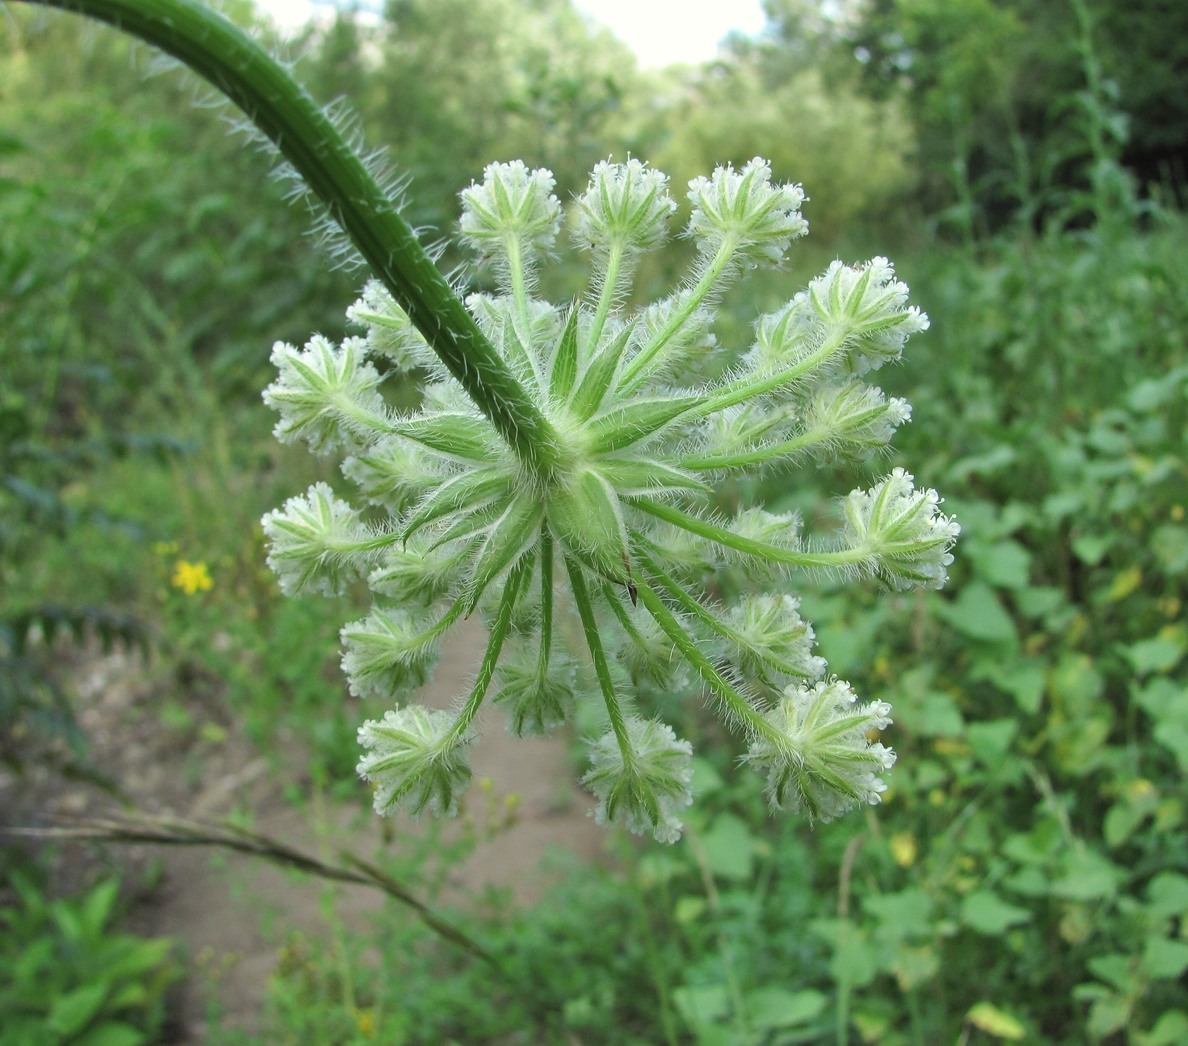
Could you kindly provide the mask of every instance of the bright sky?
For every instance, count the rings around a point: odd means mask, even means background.
[[[760,0],[575,0],[575,6],[608,27],[634,50],[644,66],[657,67],[676,62],[694,63],[714,58],[719,41],[729,32],[737,29],[749,34],[758,33],[765,25]],[[316,8],[332,6],[327,0],[256,0],[281,24],[299,25],[306,21]],[[380,5],[363,0],[363,7]]]

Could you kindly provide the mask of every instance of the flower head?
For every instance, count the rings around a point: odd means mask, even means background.
[[[477,710],[489,695],[506,709],[513,733],[536,733],[567,720],[582,703],[597,702],[611,729],[591,743],[587,784],[597,797],[597,819],[671,842],[680,832],[679,811],[690,802],[690,746],[640,710],[651,692],[712,696],[712,707],[751,744],[749,762],[767,776],[772,804],[824,819],[878,794],[891,753],[865,741],[865,731],[886,722],[885,705],[855,706],[849,686],[832,680],[789,585],[802,569],[873,576],[896,588],[941,586],[958,525],[937,511],[939,498],[901,470],[844,500],[843,532],[832,541],[804,535],[800,516],[718,498],[722,484],[816,460],[860,460],[884,450],[911,408],[855,377],[899,357],[908,338],[928,325],[884,258],[851,267],[836,263],[779,309],[758,318],[751,346],[719,346],[713,326],[723,287],[755,265],[779,265],[792,241],[806,232],[800,186],[776,184],[765,160],[717,170],[689,187],[697,258],[677,289],[652,304],[628,309],[636,262],[664,240],[673,205],[663,173],[630,160],[597,165],[569,226],[592,264],[585,290],[564,307],[537,298],[535,268],[554,247],[561,220],[551,175],[516,162],[488,166],[483,182],[463,192],[462,240],[497,270],[497,294],[472,294],[465,303],[490,346],[538,409],[550,465],[508,441],[427,348],[384,290],[370,284],[350,313],[364,333],[337,346],[315,336],[302,351],[281,345],[273,352],[280,374],[264,398],[281,414],[277,435],[346,454],[342,471],[366,509],[355,509],[323,483],[264,518],[270,561],[286,592],[334,592],[365,578],[375,600],[366,616],[342,629],[343,667],[354,694],[403,706],[362,728],[360,773],[377,783],[376,808],[450,809],[467,776],[463,755]],[[456,622],[477,611],[490,629],[481,668],[455,716],[405,705],[410,692],[433,673],[439,643]],[[383,381],[420,381],[421,407],[398,414],[385,404]]]
[[[868,741],[869,732],[884,729],[890,722],[890,705],[880,701],[858,706],[856,696],[846,682],[834,679],[809,685],[789,685],[779,703],[764,716],[769,729],[752,743],[745,759],[767,777],[767,795],[773,808],[803,812],[812,820],[831,821],[855,805],[879,803],[886,786],[877,773],[891,768],[896,755],[880,743]]]
[[[474,738],[473,732],[456,733],[454,718],[446,712],[412,706],[387,712],[381,721],[367,721],[358,729],[359,744],[368,752],[358,762],[357,773],[374,784],[374,807],[379,814],[389,814],[400,806],[416,814],[424,810],[440,814],[454,814],[458,796],[470,779],[471,771],[467,758],[467,748]]]
[[[658,841],[672,842],[679,838],[681,826],[675,812],[692,803],[692,778],[691,745],[686,741],[679,741],[670,727],[660,722],[632,717],[625,723],[626,743],[613,729],[591,745],[591,768],[583,779],[600,801],[594,815],[599,824],[619,823],[636,834],[652,833]]]

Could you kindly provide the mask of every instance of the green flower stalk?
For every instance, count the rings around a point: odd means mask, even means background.
[[[715,346],[714,310],[726,285],[753,267],[780,265],[791,243],[807,231],[800,186],[773,184],[769,164],[758,159],[691,182],[686,234],[697,246],[692,269],[671,296],[628,310],[633,271],[644,252],[662,246],[675,208],[665,175],[637,161],[599,164],[570,210],[574,244],[591,255],[588,285],[576,300],[562,307],[537,298],[538,271],[556,249],[563,215],[549,172],[496,162],[462,196],[461,240],[495,273],[496,293],[466,299],[475,321],[542,414],[552,435],[550,473],[531,469],[434,356],[395,300],[374,281],[347,314],[362,330],[335,349],[317,335],[303,348],[274,347],[278,377],[263,396],[278,413],[277,438],[338,455],[366,510],[354,510],[320,484],[263,518],[273,566],[286,592],[334,592],[365,577],[377,601],[368,617],[343,629],[343,665],[353,692],[390,700],[398,709],[361,726],[359,773],[375,784],[376,810],[450,811],[466,781],[474,715],[488,695],[505,709],[515,734],[538,733],[568,720],[578,702],[599,701],[606,730],[590,742],[591,768],[584,779],[597,798],[596,818],[670,842],[680,836],[679,812],[691,802],[691,746],[639,708],[646,689],[702,691],[749,746],[744,760],[766,776],[770,805],[826,821],[857,804],[878,802],[894,753],[868,737],[890,724],[889,705],[858,705],[849,685],[832,678],[787,583],[795,568],[874,578],[893,590],[942,587],[959,527],[939,510],[940,498],[901,470],[841,501],[842,528],[832,537],[807,540],[798,517],[748,505],[731,518],[715,505],[714,489],[728,479],[825,461],[865,459],[885,449],[911,409],[861,379],[901,355],[906,339],[928,326],[885,258],[852,267],[836,263],[784,306],[756,321],[754,343],[714,382],[695,378]],[[480,677],[455,712],[431,712],[406,701],[432,671],[439,644],[454,623],[477,610],[491,631]],[[382,385],[389,380],[419,381],[424,405],[404,414],[386,407]],[[709,599],[705,581],[730,567],[748,583],[731,598]],[[568,614],[580,623],[580,648],[569,648]]]

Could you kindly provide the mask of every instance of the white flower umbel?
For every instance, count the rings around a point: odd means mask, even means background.
[[[475,736],[469,729],[457,735],[454,718],[445,712],[412,706],[387,712],[381,721],[366,721],[358,731],[359,743],[368,753],[361,758],[356,769],[359,775],[375,784],[374,805],[377,812],[387,815],[399,807],[414,813],[425,811],[440,814],[455,814],[457,797],[470,781],[471,771],[467,758],[467,749]]]
[[[896,755],[882,744],[868,740],[869,733],[885,729],[890,722],[891,707],[883,701],[860,705],[847,682],[833,680],[789,686],[778,704],[764,716],[771,730],[753,742],[745,759],[767,777],[767,796],[773,808],[803,812],[812,820],[831,821],[855,805],[879,803],[886,786],[878,774],[894,765]]]
[[[600,824],[620,824],[636,834],[652,833],[658,841],[673,842],[679,837],[682,825],[675,812],[691,804],[692,750],[690,742],[678,740],[670,727],[663,723],[632,717],[591,744],[591,768],[583,779],[599,799],[594,818]]]
[[[550,174],[515,162],[488,166],[483,182],[462,192],[462,239],[496,275],[495,294],[473,294],[465,301],[479,329],[540,416],[528,426],[541,443],[525,447],[489,401],[481,412],[421,339],[387,292],[370,283],[349,315],[363,332],[337,347],[316,336],[303,350],[278,345],[273,356],[281,374],[264,396],[282,415],[277,435],[341,453],[365,517],[320,485],[265,518],[271,563],[287,592],[338,591],[353,578],[366,578],[376,601],[366,618],[343,628],[344,666],[354,693],[400,706],[432,671],[437,644],[456,622],[477,611],[491,629],[482,665],[457,714],[444,719],[408,707],[364,728],[362,772],[377,783],[377,807],[450,808],[465,777],[458,767],[474,716],[490,691],[507,712],[513,733],[537,733],[568,719],[582,702],[599,701],[612,729],[593,744],[588,784],[598,797],[598,819],[672,841],[680,832],[677,814],[689,801],[689,745],[638,710],[649,692],[709,694],[714,710],[751,746],[749,760],[768,776],[772,804],[825,819],[876,794],[890,754],[866,743],[864,729],[886,718],[876,703],[854,711],[849,688],[831,681],[789,584],[801,570],[877,578],[892,589],[941,587],[958,527],[903,469],[840,502],[845,522],[838,536],[803,535],[800,517],[736,499],[760,472],[787,474],[809,461],[861,461],[884,452],[911,408],[868,383],[870,373],[901,355],[907,339],[928,325],[885,258],[853,266],[838,263],[757,323],[751,346],[719,347],[714,312],[727,285],[755,266],[775,267],[806,229],[800,186],[776,183],[765,160],[690,182],[692,213],[684,231],[697,253],[681,284],[654,303],[627,307],[642,254],[663,244],[675,206],[664,174],[633,160],[599,164],[572,209],[573,244],[591,261],[585,290],[562,306],[538,298],[538,270],[556,250],[562,211]],[[421,408],[400,414],[388,406],[384,381],[421,382]]]

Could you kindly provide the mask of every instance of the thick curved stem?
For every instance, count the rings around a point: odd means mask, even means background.
[[[551,425],[482,333],[386,194],[333,123],[284,68],[255,41],[217,13],[192,0],[24,0],[80,13],[123,30],[167,52],[210,82],[242,110],[299,173],[475,403],[507,441],[520,461],[537,477],[547,480],[556,471],[557,442]]]

